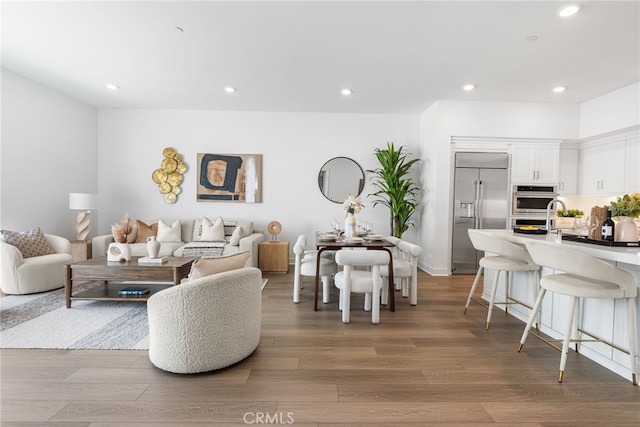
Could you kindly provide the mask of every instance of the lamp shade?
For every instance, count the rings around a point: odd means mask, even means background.
[[[74,210],[81,210],[88,211],[97,209],[97,195],[89,193],[69,193],[69,209]]]

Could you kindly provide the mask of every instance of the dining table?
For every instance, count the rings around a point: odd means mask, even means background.
[[[375,238],[371,238],[363,237],[352,239],[347,238],[343,235],[330,237],[327,233],[321,232],[315,232],[315,242],[317,251],[316,264],[315,286],[314,311],[318,311],[319,284],[320,276],[320,266],[321,256],[324,251],[335,251],[349,248],[356,249],[379,250],[386,250],[389,254],[389,263],[388,267],[389,275],[388,285],[389,303],[390,312],[395,312],[394,284],[393,269],[393,255],[391,249],[395,245],[383,237]]]

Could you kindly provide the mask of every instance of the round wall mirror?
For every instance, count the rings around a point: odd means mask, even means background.
[[[363,170],[358,163],[351,159],[346,157],[335,157],[326,162],[322,167],[318,175],[318,183],[321,193],[328,199],[336,203],[342,203],[350,194],[354,196],[359,196],[364,188],[364,174]]]

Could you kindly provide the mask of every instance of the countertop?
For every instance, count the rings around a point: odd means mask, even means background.
[[[514,233],[513,230],[492,230],[486,229],[481,231],[483,231],[504,239],[510,241],[523,244],[529,241],[547,241],[557,245],[562,245],[578,251],[601,259],[606,260],[640,266],[640,248],[636,247],[612,247],[564,240],[561,242],[556,242],[556,235],[552,234],[542,235]]]

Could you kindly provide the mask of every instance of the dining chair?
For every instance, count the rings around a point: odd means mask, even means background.
[[[543,276],[540,280],[541,289],[521,338],[518,349],[520,353],[539,310],[546,291],[569,296],[570,300],[562,346],[558,382],[562,382],[565,369],[570,342],[576,342],[576,352],[579,348],[577,343],[580,317],[575,314],[579,309],[581,300],[588,298],[609,299],[626,299],[627,322],[629,355],[631,363],[632,384],[637,385],[637,334],[636,330],[637,320],[636,307],[637,287],[633,275],[602,260],[559,245],[542,242],[527,242],[526,246],[534,261],[539,265],[553,269],[553,274]]]
[[[343,270],[337,273],[334,278],[335,285],[340,291],[339,307],[342,311],[342,323],[350,323],[350,305],[351,293],[365,293],[364,311],[372,311],[372,324],[378,324],[380,320],[380,294],[383,283],[381,272],[381,266],[389,264],[390,256],[388,252],[380,250],[340,250],[336,252],[335,258],[338,265],[343,266]],[[357,269],[357,267],[368,267],[368,270]]]
[[[395,244],[392,253],[394,253],[393,266],[394,285],[396,290],[402,290],[402,296],[406,298],[410,296],[410,304],[414,306],[417,305],[417,265],[418,257],[422,251],[422,247],[392,236],[386,238]],[[387,286],[383,286],[382,295],[382,303],[387,305],[388,297]],[[387,281],[389,274],[388,266],[381,267],[381,274]]]
[[[486,329],[489,329],[493,309],[496,304],[504,304],[507,313],[509,304],[515,304],[526,305],[509,297],[512,280],[512,272],[532,272],[533,279],[532,284],[534,302],[538,295],[538,276],[540,268],[532,259],[524,245],[510,242],[477,229],[469,229],[468,233],[475,250],[496,255],[486,255],[480,259],[477,273],[466,301],[464,313],[467,311],[483,270],[490,269],[496,272],[492,285],[486,324]],[[499,278],[501,272],[505,272],[505,302],[495,302]]]
[[[293,251],[295,256],[294,269],[293,302],[299,304],[302,285],[303,276],[312,277],[316,277],[316,269],[317,251],[305,249],[307,242],[305,235],[299,235],[297,240],[293,247]],[[320,260],[320,278],[322,283],[323,293],[323,303],[329,303],[330,287],[330,282],[332,275],[336,273],[337,269],[333,253],[326,251],[322,253]]]

